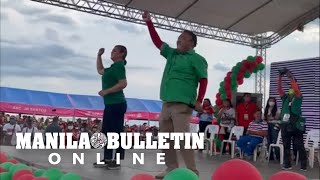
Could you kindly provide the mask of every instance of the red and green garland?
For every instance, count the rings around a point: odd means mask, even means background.
[[[264,59],[260,56],[252,57],[254,56],[248,56],[247,59],[237,63],[232,69],[233,70],[229,71],[224,79],[220,84],[219,92],[216,95],[216,99],[214,108],[215,110],[215,115],[216,119],[218,116],[218,111],[222,108],[223,100],[228,99],[232,99],[232,93],[236,93],[238,89],[238,86],[243,84],[244,80],[244,78],[250,78],[251,74],[263,70],[266,66],[262,63]],[[220,121],[221,120],[217,119],[217,120],[219,124]]]
[[[260,56],[252,57],[254,56],[248,56],[247,59],[237,63],[235,66],[233,66],[231,71],[229,71],[224,79],[224,81],[220,82],[220,86],[219,91],[216,95],[216,99],[214,109],[215,114],[214,115],[217,119],[217,123],[220,123],[220,119],[218,117],[218,113],[222,107],[223,105],[223,100],[230,99],[231,101],[232,97],[232,94],[237,92],[238,88],[238,86],[243,84],[244,82],[244,78],[250,78],[251,74],[263,70],[266,66],[262,63],[264,59]],[[221,141],[217,136],[216,138],[216,143],[218,147],[220,147]]]

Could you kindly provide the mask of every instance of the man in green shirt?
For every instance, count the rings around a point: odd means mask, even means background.
[[[167,60],[161,83],[160,97],[163,102],[162,111],[160,117],[159,124],[161,132],[182,132],[180,133],[190,132],[190,127],[189,123],[192,116],[193,108],[202,113],[202,109],[201,105],[206,91],[207,83],[207,61],[193,50],[197,43],[197,38],[195,34],[186,30],[182,32],[177,41],[177,49],[172,48],[166,43],[162,42],[155,29],[151,20],[149,12],[145,12],[143,18],[148,27],[151,38],[156,47],[160,50],[160,54]],[[156,176],[157,179],[161,179],[169,172],[179,167],[173,141],[170,141],[170,150],[162,150],[165,154],[165,162],[167,167],[166,171]],[[181,149],[181,153],[187,167],[198,175],[200,175],[196,167],[194,157],[194,151],[190,150],[184,149],[184,143],[182,140],[180,144]],[[197,93],[198,84],[200,84],[199,89],[198,98]]]
[[[301,160],[301,170],[306,170],[307,166],[307,161],[306,152],[304,146],[303,134],[305,130],[305,120],[302,116],[302,111],[301,109],[303,97],[295,79],[290,71],[286,70],[286,71],[279,74],[278,85],[278,91],[282,101],[281,124],[281,130],[282,138],[284,149],[284,164],[283,169],[288,170],[292,168],[290,160],[291,154],[290,152],[291,148],[291,139],[293,142],[294,149],[296,149],[299,153],[299,157]],[[285,72],[291,83],[291,88],[287,94],[285,94],[282,88],[282,76]]]
[[[102,133],[106,134],[110,132],[120,133],[123,132],[124,120],[124,116],[127,109],[127,105],[123,90],[127,86],[126,73],[125,68],[126,62],[127,50],[125,46],[120,45],[116,45],[113,49],[111,53],[111,59],[114,63],[108,68],[104,68],[101,57],[104,52],[104,48],[100,49],[97,56],[97,70],[100,75],[102,75],[102,89],[98,94],[103,97],[105,106],[104,113],[103,112]],[[107,146],[105,146],[104,153],[104,159],[102,160],[105,164],[100,164],[94,163],[94,167],[106,167],[109,169],[117,169],[121,166],[113,159],[113,149],[107,149]],[[124,158],[124,149],[120,147],[116,151],[116,153],[120,153],[120,159],[123,160]]]

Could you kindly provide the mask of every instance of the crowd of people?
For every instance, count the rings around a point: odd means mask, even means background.
[[[44,120],[46,118],[36,118],[35,116],[31,116],[25,115],[21,116],[21,114],[17,115],[10,115],[9,113],[5,114],[5,112],[0,112],[0,145],[5,145],[12,146],[16,145],[16,138],[15,133],[19,132],[26,133],[31,133],[31,139],[33,139],[35,133],[60,132],[73,133],[73,140],[75,141],[79,140],[80,134],[84,132],[89,134],[89,138],[93,134],[97,132],[101,132],[101,120],[97,119],[91,120],[91,118],[83,119],[79,118],[75,121],[64,120],[58,117],[49,117]],[[140,133],[143,137],[147,132],[151,132],[156,136],[159,129],[155,126],[148,126],[146,122],[141,125],[124,125],[124,132],[129,132]]]
[[[219,110],[218,115],[219,122],[221,129],[219,133],[224,135],[223,139],[228,139],[233,126],[241,126],[245,129],[242,137],[237,141],[237,145],[241,150],[247,159],[251,159],[257,145],[262,143],[265,137],[267,140],[267,144],[268,148],[272,144],[276,144],[280,130],[284,148],[284,164],[283,169],[286,170],[291,169],[291,144],[293,144],[293,153],[295,157],[298,151],[301,162],[301,170],[307,170],[307,161],[306,152],[304,146],[303,134],[305,133],[305,120],[302,116],[301,106],[302,104],[302,95],[295,79],[290,71],[286,70],[285,73],[280,73],[278,81],[278,90],[282,103],[281,111],[278,107],[276,97],[269,97],[267,103],[264,108],[259,107],[256,102],[252,101],[250,93],[244,93],[242,101],[238,103],[234,108],[230,99],[225,99],[223,102],[223,107]],[[199,125],[199,132],[205,132],[206,127],[211,124],[214,114],[214,110],[209,99],[205,99],[203,105],[203,111],[198,114],[200,120]],[[288,93],[285,93],[282,87],[282,77],[286,75],[290,79],[291,86]],[[278,148],[275,148],[270,155],[270,160],[276,159],[280,160],[280,153]],[[226,153],[226,146],[223,146],[222,153]]]
[[[198,112],[200,120],[199,124],[200,132],[204,131],[207,126],[212,123],[214,111],[209,99],[205,99],[208,81],[208,64],[205,58],[193,50],[197,45],[197,37],[192,31],[186,30],[179,35],[176,44],[176,49],[170,46],[160,38],[154,26],[149,13],[145,10],[142,17],[147,26],[152,42],[166,61],[160,88],[160,98],[163,102],[159,122],[159,132],[176,132],[181,133],[190,132],[189,124],[194,110]],[[281,112],[277,107],[275,98],[269,98],[268,103],[263,111],[256,103],[252,101],[250,92],[243,95],[243,102],[239,103],[234,108],[230,99],[225,99],[222,107],[218,113],[218,117],[224,138],[228,138],[232,126],[244,126],[244,134],[237,143],[246,156],[251,156],[256,145],[262,142],[264,137],[268,137],[268,144],[274,143],[278,136],[279,130],[281,130],[285,154],[285,162],[284,169],[290,169],[291,165],[289,156],[290,152],[291,140],[293,140],[302,162],[301,169],[306,171],[306,155],[303,144],[304,120],[301,116],[301,108],[302,98],[301,93],[292,74],[288,71],[279,74],[279,92],[282,102],[282,108]],[[51,123],[42,119],[38,122],[31,117],[27,117],[22,122],[13,116],[8,118],[9,122],[3,126],[4,138],[12,136],[12,128],[16,131],[33,131],[38,130],[46,132],[75,132],[75,136],[81,132],[94,132],[99,129],[104,133],[112,132],[119,133],[126,131],[135,131],[136,127],[129,128],[124,126],[124,117],[127,110],[127,103],[123,90],[127,87],[126,60],[128,51],[124,45],[115,45],[109,56],[113,64],[109,67],[104,67],[102,59],[105,49],[101,47],[97,53],[96,64],[97,71],[101,78],[102,89],[97,93],[103,98],[105,107],[102,122],[80,120],[76,122],[68,122],[62,123],[56,116]],[[167,174],[180,166],[173,141],[169,141],[169,149],[162,150],[166,156],[165,161],[166,169],[155,177],[161,180]],[[121,161],[125,158],[125,150],[120,146],[117,150],[104,148],[103,166],[94,162],[94,167],[105,167],[109,169],[119,169],[121,163],[117,163],[114,157],[114,151],[120,154]],[[184,149],[184,141],[181,141],[181,147],[180,152],[187,168],[199,175],[192,149]],[[291,89],[287,94],[282,90],[281,79],[285,73],[291,81]],[[274,120],[278,120],[282,123],[270,123]],[[158,128],[152,128],[152,131],[157,132]]]

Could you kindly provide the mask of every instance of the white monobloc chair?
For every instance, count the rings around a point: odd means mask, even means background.
[[[205,130],[204,134],[205,136],[204,140],[208,142],[207,146],[206,147],[207,154],[209,150],[210,152],[211,157],[212,155],[212,151],[214,151],[214,155],[218,154],[217,153],[217,149],[215,140],[215,136],[218,135],[219,130],[219,126],[217,125],[208,125]],[[209,139],[208,137],[207,139],[207,133],[211,134],[210,135]],[[212,150],[212,146],[214,145],[214,150]]]
[[[232,127],[229,138],[227,140],[223,140],[221,144],[221,150],[222,152],[225,143],[230,143],[231,147],[231,158],[234,158],[235,146],[237,144],[235,144],[237,140],[239,140],[242,135],[243,137],[244,127],[242,126],[236,126]],[[236,137],[236,140],[232,140],[233,135],[234,136]],[[223,153],[219,154],[222,155],[222,154]]]
[[[270,144],[268,152],[268,163],[270,159],[270,156],[272,148],[274,148],[275,147],[280,149],[280,163],[282,166],[284,159],[284,148],[281,136],[281,129],[278,134],[277,140],[275,144]]]
[[[309,164],[312,169],[314,165],[315,156],[315,153],[319,154],[318,155],[318,161],[320,161],[320,151],[319,147],[320,139],[320,130],[318,129],[310,129],[312,130],[308,131],[306,138],[304,142],[304,144],[306,151],[308,154]],[[298,164],[299,158],[299,152],[297,152],[296,159],[296,164]]]

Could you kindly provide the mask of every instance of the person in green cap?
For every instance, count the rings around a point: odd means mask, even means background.
[[[307,168],[307,159],[306,152],[304,146],[303,134],[305,130],[305,120],[302,116],[302,111],[301,109],[303,97],[296,81],[292,74],[288,69],[284,72],[280,72],[278,80],[278,91],[282,101],[281,122],[281,130],[282,138],[284,149],[284,164],[283,169],[286,170],[292,169],[290,157],[291,141],[293,141],[293,144],[299,153],[299,157],[301,160],[301,170],[305,171]],[[291,87],[288,92],[288,94],[285,94],[282,85],[282,76],[285,75],[290,79]]]
[[[124,130],[123,126],[124,124],[124,117],[127,110],[127,104],[125,96],[123,90],[127,87],[126,72],[125,66],[127,62],[125,59],[127,55],[127,50],[125,46],[121,45],[116,45],[111,52],[111,59],[113,63],[110,67],[106,68],[103,65],[102,60],[102,56],[105,50],[102,48],[98,51],[97,58],[97,72],[101,75],[102,85],[102,90],[98,94],[103,98],[105,106],[103,116],[102,129],[102,133],[106,134],[111,132],[121,134]],[[121,164],[117,164],[115,158],[113,149],[109,149],[105,145],[104,153],[103,164],[93,163],[94,167],[105,167],[108,169],[119,169]],[[124,160],[125,153],[124,149],[120,146],[115,152],[120,154],[120,160]]]

